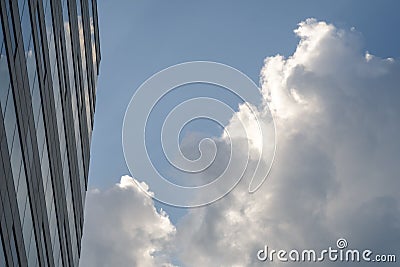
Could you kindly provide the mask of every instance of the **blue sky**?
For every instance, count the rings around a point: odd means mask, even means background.
[[[298,40],[293,31],[297,24],[306,18],[313,17],[331,22],[340,27],[349,29],[354,26],[360,32],[370,53],[382,57],[400,57],[400,36],[385,30],[400,24],[399,12],[400,4],[396,1],[305,1],[295,6],[291,1],[254,1],[250,4],[245,1],[194,1],[190,2],[176,1],[121,1],[117,3],[100,0],[98,4],[102,59],[98,84],[95,123],[91,151],[90,186],[104,188],[112,185],[119,180],[120,176],[128,172],[123,156],[121,141],[122,120],[127,106],[136,88],[149,77],[159,71],[174,64],[196,60],[208,60],[228,64],[242,71],[257,83],[264,58],[276,54],[289,55],[294,51]]]
[[[179,220],[189,211],[154,203],[158,210],[161,206],[170,217],[171,224],[166,224],[162,214],[143,209],[151,205],[134,191],[127,199],[136,203],[131,208],[135,216],[127,215],[132,221],[141,216],[154,223],[155,232],[145,232],[149,240],[159,231],[165,234],[159,238],[170,244],[169,236],[177,227],[174,244],[181,243],[194,250],[184,255],[164,256],[174,261],[179,258],[189,266],[209,263],[202,256],[207,255],[212,259],[219,259],[219,247],[202,243],[204,236],[217,243],[232,232],[207,234],[221,227],[217,222],[224,222],[243,235],[253,236],[246,227],[263,227],[259,222],[269,221],[274,233],[282,233],[282,240],[296,245],[313,244],[324,245],[327,237],[334,241],[338,234],[346,234],[358,245],[372,244],[365,233],[370,233],[379,244],[384,244],[384,237],[390,238],[393,225],[400,222],[398,216],[391,214],[398,210],[399,200],[391,190],[397,186],[397,164],[392,165],[400,144],[392,135],[391,121],[398,122],[399,115],[391,100],[398,97],[398,60],[400,56],[400,37],[398,33],[400,1],[229,1],[123,1],[115,2],[100,0],[98,4],[100,37],[102,58],[98,83],[95,119],[91,151],[91,161],[89,177],[89,188],[99,188],[107,197],[89,193],[89,203],[102,202],[105,208],[117,213],[117,206],[127,210],[119,196],[115,202],[110,197],[129,186],[130,179],[121,180],[121,176],[129,174],[124,158],[122,144],[122,127],[125,111],[134,92],[149,77],[167,67],[187,61],[206,60],[224,63],[242,71],[258,84],[261,74],[275,78],[274,66],[289,66],[288,62],[274,55],[292,56],[299,44],[300,37],[293,32],[301,21],[311,18],[333,24],[336,30],[317,52],[316,58],[306,58],[304,65],[319,66],[313,72],[329,74],[321,80],[302,72],[300,67],[288,80],[311,107],[315,95],[321,98],[317,101],[326,109],[325,120],[338,125],[329,129],[317,115],[308,113],[282,96],[278,89],[272,103],[277,110],[286,115],[280,127],[289,131],[298,129],[298,136],[293,137],[282,133],[282,158],[286,160],[285,164],[278,161],[275,175],[282,181],[271,181],[270,186],[280,193],[294,197],[280,198],[264,186],[262,200],[250,199],[255,208],[271,194],[276,203],[274,209],[266,205],[261,208],[263,215],[243,216],[246,220],[232,226],[219,212],[225,209],[230,217],[244,209],[234,192],[227,200],[207,208],[190,211],[183,222]],[[177,101],[203,93],[224,98],[211,87],[203,87],[195,85],[192,94],[171,95],[163,107],[171,108]],[[218,135],[220,128],[199,122],[192,130],[213,136]],[[335,219],[319,222],[321,209],[328,214],[361,214],[341,221]],[[266,228],[260,230],[260,238],[269,238],[273,243],[275,236]],[[244,237],[242,243],[254,248],[265,240],[248,240]],[[92,213],[92,203],[87,209],[90,225],[101,215]],[[298,122],[290,120],[291,112],[304,112],[305,119],[299,117]],[[394,224],[373,222],[375,214],[377,218],[393,218]],[[243,259],[223,258],[221,265],[231,265]],[[398,240],[379,248],[399,248]],[[155,142],[149,147],[155,154],[161,151]],[[139,239],[134,245],[146,247],[148,241]],[[164,252],[166,247],[152,244],[155,251]],[[387,57],[394,58],[397,65],[390,68]],[[97,241],[96,226],[88,238]],[[344,89],[355,90],[346,95],[334,90]],[[387,180],[383,183],[372,176],[377,173]],[[372,60],[363,58],[366,51],[376,57]],[[190,265],[190,256],[203,260]],[[226,101],[235,106],[235,99],[227,96]],[[357,72],[349,67],[357,68],[358,63],[365,67]],[[337,158],[327,152],[337,148]],[[333,196],[341,196],[343,201],[331,201]],[[268,82],[260,87],[274,90]],[[378,94],[375,89],[388,90],[383,94]],[[349,34],[344,37],[339,34],[341,29]],[[395,140],[390,145],[381,140]],[[312,203],[326,203],[323,208]],[[316,91],[315,85],[327,90]],[[286,233],[283,228],[288,225],[291,229]],[[308,116],[314,120],[313,124],[306,120]],[[287,151],[285,143],[294,147]],[[229,248],[230,255],[239,255]],[[365,175],[365,185],[359,183]],[[139,259],[129,254],[129,260]],[[299,196],[294,189],[303,190]],[[270,218],[265,214],[273,214],[276,218]],[[371,225],[363,225],[364,221],[370,221]],[[160,230],[160,224],[169,226]],[[312,51],[298,52],[309,55]],[[313,28],[317,37],[321,33]],[[161,116],[156,123],[163,123]],[[295,202],[295,196],[303,201]],[[294,220],[298,220],[298,224],[290,224]],[[298,174],[299,179],[290,180]],[[188,229],[197,229],[192,234]],[[269,56],[270,62],[263,62]],[[345,207],[343,203],[354,204]],[[307,169],[303,164],[311,164]],[[120,182],[120,187],[112,187]],[[357,200],[351,196],[361,196]],[[300,208],[297,203],[305,203]],[[153,266],[146,263],[141,266]]]
[[[144,81],[157,72],[172,65],[192,60],[207,60],[219,62],[232,66],[248,75],[254,82],[258,83],[260,70],[265,57],[280,54],[286,56],[293,54],[299,38],[292,32],[300,21],[312,17],[333,23],[338,27],[346,29],[353,27],[360,33],[365,45],[364,50],[381,57],[400,57],[400,36],[385,30],[400,24],[400,16],[396,13],[400,4],[396,1],[304,1],[299,4],[294,5],[292,1],[252,1],[251,4],[245,1],[121,1],[117,3],[100,0],[98,4],[100,36],[102,58],[98,83],[96,112],[91,151],[91,161],[89,179],[89,188],[107,188],[118,182],[121,176],[129,173],[124,160],[121,138],[123,117],[130,99],[135,91]],[[214,130],[210,135],[216,134]]]

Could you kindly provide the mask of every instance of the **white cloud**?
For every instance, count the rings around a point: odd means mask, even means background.
[[[299,24],[295,32],[301,39],[294,54],[288,58],[279,55],[267,58],[261,73],[262,91],[265,99],[270,105],[276,120],[278,135],[277,157],[270,176],[259,191],[251,195],[247,194],[247,183],[243,182],[227,197],[208,207],[193,210],[176,226],[182,261],[188,266],[253,266],[261,263],[257,261],[256,252],[266,244],[272,248],[303,249],[334,247],[338,237],[346,237],[352,248],[369,248],[379,252],[393,253],[400,250],[399,174],[400,143],[397,136],[400,131],[400,109],[399,100],[400,68],[398,61],[384,59],[364,53],[358,32],[344,31],[324,22],[309,19]],[[243,109],[237,116],[246,116]]]
[[[87,195],[85,217],[84,234],[80,265],[85,267],[110,266],[141,266],[145,267],[152,266],[168,266],[169,258],[165,253],[170,245],[176,231],[165,212],[156,210],[152,199],[147,196],[138,186],[134,180],[128,176],[122,176],[119,184],[106,191],[95,190],[89,191]],[[141,183],[143,188],[148,188],[145,184]]]
[[[382,253],[397,253],[400,249],[400,181],[398,175],[400,171],[400,143],[398,139],[400,128],[400,107],[399,103],[400,65],[395,59],[382,59],[364,51],[359,34],[353,29],[346,31],[324,22],[309,19],[299,24],[295,32],[301,39],[294,54],[287,58],[279,55],[265,59],[265,64],[261,72],[261,80],[264,103],[270,105],[277,126],[278,142],[276,158],[272,171],[265,184],[255,194],[247,194],[249,177],[245,177],[235,190],[221,200],[207,207],[193,209],[174,227],[164,213],[155,211],[154,203],[141,192],[131,178],[123,177],[120,184],[107,192],[88,192],[82,266],[158,266],[169,261],[168,252],[179,251],[174,256],[186,266],[249,266],[266,265],[257,261],[256,254],[265,244],[274,249],[305,249],[334,247],[337,239],[342,236],[347,239],[351,248],[370,249]],[[244,105],[228,127],[233,133],[239,118],[252,126],[252,120],[245,120],[248,113]],[[215,175],[224,159],[217,157],[217,164],[203,175]],[[253,146],[260,143],[256,136],[251,136]],[[221,137],[217,147],[225,148]],[[270,123],[267,115],[264,124]],[[232,138],[244,139],[232,134]]]

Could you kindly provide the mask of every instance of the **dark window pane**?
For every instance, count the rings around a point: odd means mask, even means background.
[[[8,1],[6,0],[6,13],[8,24],[10,36],[11,42],[11,48],[13,52],[14,52],[16,48],[16,44],[15,33],[14,25],[12,17],[11,6],[10,7],[11,0]]]
[[[4,251],[3,239],[1,235],[1,232],[0,234],[0,266],[6,266],[5,252]]]
[[[0,51],[0,97],[1,105],[3,110],[3,114],[5,113],[4,112],[8,95],[10,83],[10,76],[9,72],[7,59],[6,54],[4,46]]]
[[[43,41],[41,29],[40,25],[39,12],[37,12],[36,15],[36,21],[38,40],[38,46],[40,46],[36,49],[38,53],[38,59],[40,63],[39,65],[44,75],[45,75],[44,61],[44,57],[42,47],[42,41]]]
[[[13,262],[15,267],[19,267],[20,266],[20,262],[19,258],[18,249],[15,242],[15,230],[13,226],[12,231],[12,235],[10,235],[10,245],[12,257]]]

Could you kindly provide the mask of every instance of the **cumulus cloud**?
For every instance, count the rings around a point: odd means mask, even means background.
[[[174,236],[176,230],[163,210],[159,211],[155,209],[153,200],[147,196],[131,177],[127,176],[123,176],[118,184],[109,190],[103,191],[95,190],[89,191],[87,195],[85,216],[84,235],[82,242],[82,249],[80,265],[85,267],[110,266],[173,266],[169,264],[169,256],[165,254],[171,244],[171,240]],[[148,188],[142,182],[142,188]]]
[[[398,61],[376,57],[364,51],[360,36],[354,31],[345,31],[325,22],[309,19],[300,23],[295,32],[299,37],[300,41],[294,54],[288,58],[278,55],[266,58],[261,74],[262,93],[265,105],[260,109],[266,109],[268,103],[274,115],[278,134],[278,150],[272,171],[265,184],[254,194],[247,194],[247,181],[242,183],[224,199],[210,206],[193,210],[176,226],[182,260],[186,266],[245,266],[266,265],[257,260],[256,252],[266,245],[275,249],[305,249],[335,247],[336,239],[343,237],[347,238],[350,247],[363,249],[368,248],[378,253],[394,253],[400,249],[400,214],[398,189],[400,185],[399,174],[400,143],[398,137],[400,126],[400,107],[399,102],[400,66]],[[326,265],[341,265],[325,262]]]
[[[400,66],[397,60],[380,58],[365,51],[359,34],[353,30],[343,30],[322,21],[310,19],[300,23],[295,32],[300,39],[296,51],[287,58],[280,55],[266,58],[261,73],[261,83],[264,105],[258,108],[266,128],[271,123],[267,110],[268,104],[275,118],[278,143],[275,162],[266,183],[254,194],[248,194],[248,187],[251,177],[246,173],[242,182],[228,195],[214,204],[201,208],[193,209],[174,226],[170,222],[166,214],[155,209],[153,201],[141,192],[131,178],[123,177],[120,184],[105,192],[92,191],[88,193],[85,230],[82,255],[82,266],[159,266],[172,260],[168,253],[174,252],[174,258],[184,266],[263,266],[267,263],[257,261],[257,251],[267,245],[272,249],[325,249],[330,246],[335,247],[337,238],[343,237],[347,239],[350,248],[370,249],[377,253],[397,253],[400,249],[400,196],[398,192],[400,185],[399,172],[400,144],[398,137],[400,130],[400,107],[399,103]],[[243,105],[227,127],[234,134],[240,118],[251,128],[253,124],[248,117],[248,111]],[[218,158],[215,167],[209,169],[202,175],[214,177],[225,158]],[[258,137],[250,135],[250,148],[260,144]],[[250,165],[254,163],[258,149],[250,149]],[[247,146],[243,144],[242,150],[234,155],[247,155]],[[339,266],[340,263],[325,262],[317,265]],[[224,135],[218,141],[218,147],[224,148]],[[247,136],[230,136],[243,141]],[[268,143],[268,137],[264,137],[264,143]],[[268,265],[280,265],[276,261]],[[232,161],[241,160],[234,157]]]

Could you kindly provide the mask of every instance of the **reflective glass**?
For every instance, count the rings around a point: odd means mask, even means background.
[[[29,8],[26,0],[18,0],[18,6],[20,17],[21,28],[23,41],[24,47],[24,52],[28,51],[29,44],[31,37],[31,26],[29,12]]]
[[[37,250],[36,242],[34,236],[33,234],[31,240],[30,245],[28,257],[28,265],[31,266],[36,266],[38,265]]]
[[[15,51],[16,47],[15,32],[14,25],[12,17],[10,2],[10,1],[5,0],[6,9],[6,13],[8,24],[10,36],[11,44],[11,48],[13,52]]]
[[[28,196],[27,182],[26,181],[25,169],[23,165],[21,165],[21,168],[19,182],[17,194],[17,202],[19,210],[21,221],[22,223],[24,218],[25,213],[26,203]]]
[[[20,170],[22,162],[21,143],[20,145],[19,135],[18,131],[16,131],[13,144],[11,155],[11,164],[14,181],[15,190],[17,191],[18,182]]]
[[[31,240],[31,236],[35,236],[33,234],[33,229],[32,216],[30,208],[30,202],[28,197],[26,204],[25,213],[23,223],[22,229],[23,227],[23,236],[25,248],[25,250],[28,256],[28,254]]]
[[[80,0],[77,0],[78,22],[78,26],[79,36],[81,51],[81,59],[82,67],[84,92],[84,99],[85,103],[86,115],[88,135],[90,138],[91,134],[91,127],[92,129],[91,120],[91,116],[89,96],[88,87],[88,78],[86,62],[86,56],[85,41],[83,25],[82,16],[81,4],[82,4]]]
[[[0,19],[0,51],[2,50],[4,38],[3,40],[3,37],[2,22]]]
[[[36,19],[35,17],[37,30],[38,38],[38,42],[37,42],[39,47],[36,48],[38,52],[39,56],[40,63],[39,66],[41,70],[45,75],[46,71],[46,70],[44,66],[44,59],[42,45],[42,33],[40,27],[40,25],[39,12],[36,13]]]
[[[9,154],[11,154],[12,150],[12,145],[14,140],[16,125],[16,117],[14,105],[13,97],[10,86],[7,101],[5,106],[4,119],[4,123],[7,139]]]
[[[42,223],[41,236],[42,252],[45,258],[44,261],[44,267],[47,267],[48,265],[48,261],[46,248],[46,244],[44,236],[44,226]]]
[[[34,52],[34,48],[31,44],[29,50],[26,54],[26,61],[28,74],[28,78],[31,90],[32,92],[33,88],[33,85],[35,76],[37,76],[37,71],[36,60]]]
[[[15,267],[19,267],[20,266],[19,259],[18,251],[16,246],[15,239],[15,230],[13,226],[12,228],[12,234],[9,236],[10,240],[10,246],[12,257],[13,263]]]
[[[6,266],[5,254],[4,251],[3,242],[1,234],[0,235],[0,266]]]
[[[9,72],[8,65],[5,48],[3,47],[0,51],[0,98],[2,109],[3,115],[6,105],[7,99],[9,94],[10,80],[10,76]],[[0,34],[2,34],[1,28],[0,29]],[[1,27],[1,23],[0,26]]]

